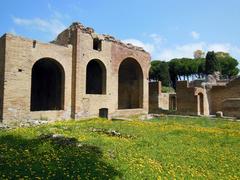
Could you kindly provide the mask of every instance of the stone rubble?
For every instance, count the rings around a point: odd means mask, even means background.
[[[99,128],[90,128],[89,131],[92,132],[102,133],[107,135],[110,136],[114,137],[127,138],[134,138],[134,136],[127,134],[122,134],[119,132],[115,130],[110,129],[108,130],[109,129]]]
[[[11,127],[5,124],[1,123],[0,124],[0,130],[4,130],[11,129]]]

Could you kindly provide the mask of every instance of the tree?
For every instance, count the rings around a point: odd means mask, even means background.
[[[163,61],[158,61],[156,60],[151,62],[151,66],[149,76],[150,80],[161,81],[163,86],[169,86],[169,70],[168,63]]]
[[[205,74],[205,66],[206,62],[205,58],[199,58],[201,59],[196,59],[195,61],[197,65],[197,73],[196,73],[199,79],[200,78],[204,78]]]
[[[178,79],[177,77],[178,75],[178,70],[176,66],[177,66],[175,62],[173,62],[177,60],[175,59],[174,59],[170,61],[169,64],[169,72],[170,76],[171,84],[174,89],[176,89],[176,83]]]
[[[221,69],[221,71],[222,75],[226,77],[226,78],[230,78],[234,76],[237,76],[239,72],[239,70],[237,66],[238,66],[238,61],[229,55],[229,53],[221,52],[216,52],[218,53],[214,53],[216,54],[216,58],[218,59]]]
[[[212,74],[217,71],[220,71],[220,67],[219,63],[217,59],[214,51],[211,51],[207,53],[206,58],[205,71],[206,75],[211,74]]]
[[[223,52],[216,52],[215,54],[217,58],[220,58],[231,57],[229,53]]]
[[[206,58],[188,59],[190,58],[173,59],[168,62],[169,63],[158,61],[152,61],[152,66],[150,72],[150,79],[155,80],[160,80],[163,82],[164,86],[168,86],[169,80],[171,84],[174,89],[176,89],[176,82],[179,80],[192,80],[196,78],[204,78],[206,74],[211,74],[215,71],[219,71],[221,70],[222,75],[223,75],[228,78],[238,75],[239,71],[238,66],[238,61],[232,57],[227,53],[223,52],[218,52],[216,53],[212,52],[208,52]],[[167,68],[169,72],[168,74],[167,72]],[[166,63],[165,65],[163,64]]]
[[[197,59],[204,58],[205,53],[201,50],[196,50],[194,53],[194,59]]]

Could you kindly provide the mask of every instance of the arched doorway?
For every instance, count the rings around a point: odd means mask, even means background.
[[[100,60],[94,59],[95,60],[91,60],[87,65],[86,76],[86,94],[106,94],[106,70],[105,66]]]
[[[199,93],[198,96],[198,103],[199,111],[199,115],[204,115],[204,97],[202,93]]]
[[[125,109],[142,108],[143,106],[143,74],[142,69],[140,65],[136,60],[131,58],[126,58],[120,65],[118,73],[118,109]]]
[[[33,65],[32,70],[31,94],[31,111],[36,111],[57,110],[63,110],[64,108],[64,101],[65,75],[64,70],[60,63],[53,59],[48,58],[44,58],[39,60]]]

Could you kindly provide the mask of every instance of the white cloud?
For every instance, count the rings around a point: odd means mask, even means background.
[[[193,39],[198,40],[200,38],[200,34],[198,32],[194,31],[193,30],[190,34]]]
[[[122,41],[125,43],[130,43],[136,46],[141,47],[151,54],[153,53],[155,49],[154,45],[149,43],[145,43],[139,40],[135,39],[126,39]]]
[[[192,43],[188,44],[178,45],[173,48],[169,48],[163,49],[157,54],[157,59],[164,60],[170,60],[174,58],[183,58],[181,57],[192,58],[193,56],[193,52],[197,50],[204,50],[205,44],[204,42],[199,42],[201,43]]]
[[[66,28],[66,27],[60,20],[53,18],[54,19],[45,20],[40,18],[26,19],[17,17],[13,17],[13,22],[17,25],[23,26],[29,28],[37,30],[44,32],[48,32],[55,36],[60,33],[60,32]]]
[[[227,44],[216,43],[214,44],[209,44],[207,48],[209,51],[216,51],[229,52],[232,48],[230,44],[226,43]]]
[[[156,55],[157,59],[166,60],[170,60],[174,58],[180,58],[184,57],[189,58],[193,58],[193,55],[194,51],[199,50],[201,50],[205,52],[211,51],[220,52],[218,51],[226,52],[230,53],[232,56],[238,59],[240,58],[240,47],[235,46],[230,44],[231,43],[215,43],[211,44],[205,42],[201,42],[199,43],[192,43],[180,45],[178,45],[172,48],[167,48],[163,49],[157,54]]]
[[[47,5],[47,7],[49,11],[49,15],[48,19],[43,19],[38,17],[32,18],[25,18],[17,17],[13,16],[12,19],[15,25],[18,25],[24,27],[28,29],[32,29],[32,30],[44,32],[48,34],[50,38],[55,38],[56,36],[57,35],[65,29],[66,29],[66,27],[62,21],[63,20],[67,18],[69,18],[67,14],[61,13],[56,10],[49,2]]]
[[[149,35],[149,36],[153,41],[154,43],[160,45],[162,42],[163,44],[164,39],[159,35],[154,33],[152,34]]]
[[[152,59],[169,61],[170,60],[176,58],[193,58],[194,56],[194,52],[197,50],[201,50],[205,52],[211,51],[220,52],[218,51],[227,52],[235,58],[240,60],[240,47],[234,45],[229,43],[210,43],[202,41],[196,42],[195,43],[177,44],[173,46],[169,46],[169,44],[165,38],[158,34],[154,33],[151,34],[144,34],[144,38],[148,38],[147,42],[133,38],[130,38],[123,41],[123,42],[128,43],[130,43],[134,45],[142,47],[151,54]],[[199,33],[194,33],[195,38],[200,37]]]

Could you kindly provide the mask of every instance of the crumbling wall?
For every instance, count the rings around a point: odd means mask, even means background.
[[[174,93],[163,93],[161,92],[162,84],[161,86],[161,81],[157,82],[149,82],[149,112],[151,113],[155,113],[164,112],[164,110],[168,110],[172,111],[176,110],[176,94]]]
[[[149,113],[157,113],[159,110],[159,96],[161,93],[161,83],[160,81],[158,82],[149,82]]]
[[[195,88],[189,86],[187,81],[178,81],[177,84],[176,92],[177,96],[177,110],[180,114],[187,115],[198,115],[198,107],[197,105],[198,101],[197,97],[195,94]]]
[[[52,44],[42,43],[9,34],[6,34],[6,50],[5,54],[6,58],[5,63],[5,83],[4,98],[3,119],[11,123],[15,121],[21,121],[37,119],[65,119],[70,118],[71,106],[71,88],[72,48]],[[38,111],[30,111],[31,99],[31,88],[32,68],[35,63],[39,60],[44,58],[48,58],[53,59],[60,63],[64,69],[65,75],[65,82],[64,89],[65,87],[64,101],[64,110]]]
[[[143,77],[142,83],[139,84],[142,86],[143,92],[142,96],[139,97],[142,98],[142,105],[140,109],[142,109],[142,113],[147,113],[148,111],[148,95],[149,97],[148,90],[148,76],[150,65],[150,55],[144,51],[142,51],[142,50],[129,45],[123,45],[117,41],[118,42],[112,42],[111,59],[112,59],[111,66],[112,76],[115,77],[116,82],[115,83],[115,88],[113,84],[113,87],[117,93],[115,97],[117,98],[116,101],[116,106],[118,106],[118,95],[119,97],[118,90],[118,76],[119,70],[121,63],[125,60],[129,60],[133,59],[137,61],[137,62],[140,66],[142,71]],[[121,111],[124,115],[124,108],[123,110],[119,110],[120,113]]]
[[[215,114],[218,111],[223,111],[223,114],[229,116],[234,115],[235,117],[235,113],[232,112],[236,111],[239,112],[240,115],[240,109],[237,108],[238,106],[237,104],[235,108],[232,104],[231,106],[232,102],[233,104],[237,103],[238,104],[238,101],[231,101],[231,104],[230,102],[228,103],[224,101],[228,100],[230,98],[239,98],[240,96],[240,78],[236,78],[228,83],[227,85],[223,86],[213,86],[211,90],[209,92],[210,97],[211,114]],[[224,109],[224,104],[225,102],[225,107]],[[231,108],[232,106],[232,110]],[[227,105],[228,104],[230,105]]]
[[[99,112],[99,109],[104,108],[108,109],[109,114],[120,115],[124,114],[146,113],[148,112],[148,73],[150,66],[150,55],[141,48],[129,44],[125,44],[109,35],[103,35],[95,33],[94,29],[89,27],[85,27],[80,23],[77,22],[72,24],[69,28],[62,32],[53,43],[61,45],[72,44],[73,46],[73,78],[72,85],[73,89],[72,96],[72,117],[76,118],[94,116],[98,116]],[[143,72],[143,83],[139,85],[143,86],[143,91],[140,96],[142,103],[140,110],[127,111],[127,110],[118,108],[118,79],[119,67],[122,61],[128,58],[135,59],[140,65]],[[94,59],[96,59],[102,62],[106,69],[106,93],[102,94],[86,94],[86,69],[88,62]],[[94,43],[96,39],[101,43],[101,48],[99,49],[94,48]]]
[[[93,33],[93,30],[86,31],[80,27],[76,27],[76,40],[75,38],[76,44],[73,46],[76,50],[75,60],[76,62],[76,82],[75,80],[76,85],[75,92],[76,96],[75,103],[75,118],[99,116],[99,110],[103,108],[107,108],[109,113],[112,114],[115,108],[114,104],[115,100],[115,93],[112,91],[115,84],[115,76],[110,75],[112,74],[111,65],[111,43],[104,41],[101,42],[101,50],[95,50],[93,47],[94,37],[98,36],[95,34],[90,34]],[[101,77],[104,82],[104,93],[101,94],[97,93],[86,93],[87,85],[87,66],[91,60],[96,60],[102,67],[106,72],[106,77],[105,75]]]
[[[5,64],[5,35],[0,38],[0,123],[3,119],[3,107],[4,91],[4,80]]]
[[[222,104],[222,110],[224,114],[224,116],[235,117],[240,118],[240,98],[227,98],[227,100],[226,98]]]
[[[67,119],[71,117],[75,118],[95,116],[99,116],[99,110],[103,108],[107,108],[110,114],[125,115],[129,115],[139,113],[148,113],[148,74],[150,66],[150,55],[141,48],[129,44],[125,44],[111,36],[107,35],[97,35],[92,28],[86,27],[79,23],[73,23],[70,27],[62,32],[58,36],[51,44],[47,43],[42,43],[24,38],[8,34],[6,36],[6,52],[4,53],[6,57],[5,72],[5,88],[3,113],[3,119],[9,121],[16,121],[36,119]],[[42,111],[31,111],[31,87],[32,67],[39,59],[49,59],[56,60],[63,68],[65,73],[64,96],[64,108],[58,108],[54,110]],[[139,65],[142,72],[141,82],[136,85],[142,87],[138,97],[141,106],[136,106],[138,109],[126,109],[120,110],[118,107],[118,76],[120,64],[127,59],[135,59]],[[93,59],[101,61],[106,70],[106,92],[99,94],[86,94],[86,73],[87,64]],[[99,42],[102,48],[96,48],[93,42]]]

